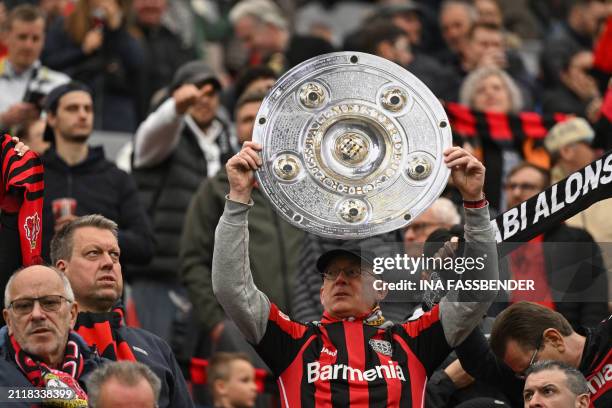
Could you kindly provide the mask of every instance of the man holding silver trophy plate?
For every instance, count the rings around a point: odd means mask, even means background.
[[[437,305],[417,319],[399,325],[385,319],[378,305],[386,292],[375,289],[374,252],[357,247],[352,240],[399,228],[414,219],[442,192],[449,175],[463,197],[466,216],[465,233],[465,255],[486,259],[483,268],[464,271],[462,280],[494,280],[498,279],[496,243],[483,190],[485,167],[463,148],[450,147],[450,131],[444,111],[430,91],[408,72],[383,59],[367,54],[345,52],[319,56],[296,67],[279,80],[260,109],[253,142],[245,142],[241,151],[226,163],[230,189],[216,232],[212,274],[213,288],[219,302],[276,376],[283,407],[324,405],[337,407],[354,406],[423,406],[426,380],[450,352],[473,330],[495,297],[496,290],[450,291]],[[323,280],[319,295],[324,311],[321,321],[304,324],[290,320],[254,285],[249,266],[248,241],[248,214],[257,171],[258,183],[286,219],[317,235],[347,239],[346,245],[323,254],[316,263]],[[447,247],[440,255],[453,252]]]

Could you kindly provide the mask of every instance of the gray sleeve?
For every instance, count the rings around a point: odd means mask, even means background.
[[[226,198],[225,209],[216,229],[212,266],[212,281],[213,291],[218,301],[228,315],[235,323],[249,342],[256,344],[262,339],[265,332],[270,309],[270,302],[263,292],[257,289],[253,281],[250,268],[248,248],[249,244],[248,220],[248,210],[253,206],[252,202],[248,205],[232,201]]]
[[[142,124],[137,129],[134,140],[134,167],[136,168],[152,166],[160,163],[168,157],[174,150],[179,142],[181,133],[184,125],[183,116],[177,114],[175,104],[173,98],[169,98],[154,112],[150,114]]]
[[[465,339],[478,324],[497,295],[497,290],[461,290],[459,291],[451,291],[440,301],[440,319],[447,342],[451,347],[455,347]],[[497,248],[494,229],[490,221],[488,206],[477,209],[465,209],[466,218],[465,229],[465,252],[462,256],[474,258],[483,257],[484,269],[472,268],[456,278],[465,282],[477,280],[495,281],[499,279]]]

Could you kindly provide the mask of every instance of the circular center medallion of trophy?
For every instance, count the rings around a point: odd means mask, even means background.
[[[335,155],[338,159],[347,164],[353,166],[362,163],[369,153],[368,142],[365,137],[355,132],[346,132],[337,138],[335,145]]]

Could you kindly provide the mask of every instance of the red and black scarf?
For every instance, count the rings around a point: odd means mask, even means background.
[[[135,361],[136,359],[128,343],[122,337],[119,330],[123,325],[124,314],[121,307],[116,307],[112,311],[105,313],[81,312],[78,315],[76,324],[74,329],[86,342],[90,347],[97,349],[99,354],[103,357],[113,361],[128,360]]]
[[[58,400],[60,401],[49,400],[44,402],[44,406],[86,407],[88,406],[86,394],[79,384],[78,380],[83,372],[84,368],[84,359],[74,334],[70,333],[66,346],[62,366],[58,369],[54,369],[32,357],[21,348],[13,336],[9,336],[9,345],[11,353],[18,367],[26,377],[32,385],[38,388],[44,388],[67,387],[73,390],[76,397],[70,400]]]
[[[42,263],[41,253],[42,231],[42,212],[44,185],[42,164],[38,156],[33,151],[29,151],[22,156],[18,155],[14,148],[16,144],[9,135],[0,136],[1,147],[0,152],[0,209],[7,213],[18,213],[18,228],[21,245],[22,264],[27,266]]]

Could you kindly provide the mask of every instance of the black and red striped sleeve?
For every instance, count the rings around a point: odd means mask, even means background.
[[[44,188],[44,182],[43,177],[44,173],[43,166],[40,159],[36,153],[29,151],[20,157],[14,149],[16,144],[9,135],[3,135],[0,153],[1,179],[0,186],[0,208],[7,213],[18,213],[18,227],[23,265],[29,265],[41,263],[42,223],[42,212]]]
[[[302,347],[309,337],[310,331],[307,325],[292,320],[279,309],[273,302],[270,306],[270,310],[264,336],[255,347],[258,353],[278,378],[291,364],[297,357]]]
[[[428,377],[430,377],[434,370],[439,366],[452,350],[446,339],[440,318],[439,311],[439,305],[435,305],[431,310],[425,313],[420,318],[402,324],[403,332],[399,334],[403,342],[399,341],[403,348],[408,347],[422,365]],[[415,366],[415,372],[417,371]]]

